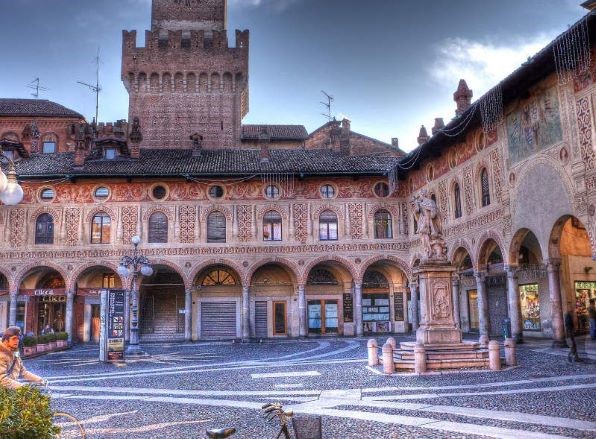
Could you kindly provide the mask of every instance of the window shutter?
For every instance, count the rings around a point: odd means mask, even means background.
[[[226,219],[224,215],[220,212],[213,212],[208,216],[207,225],[207,243],[226,243]]]

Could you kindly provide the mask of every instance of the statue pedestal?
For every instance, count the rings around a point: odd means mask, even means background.
[[[448,262],[423,261],[413,274],[418,275],[420,296],[420,325],[416,333],[416,342],[426,346],[458,344],[462,343],[462,332],[457,327],[454,316],[452,289],[452,278],[455,268]]]

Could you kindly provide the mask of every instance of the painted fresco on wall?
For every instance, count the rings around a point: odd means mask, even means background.
[[[510,160],[512,164],[520,161],[562,140],[562,131],[558,96],[555,88],[551,88],[540,95],[535,96],[524,102],[521,108],[507,116],[507,129]]]

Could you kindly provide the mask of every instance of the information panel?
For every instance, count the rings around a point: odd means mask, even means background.
[[[125,290],[111,289],[107,290],[103,290],[101,294],[101,307],[102,305],[101,319],[100,360],[106,362],[117,362],[124,361],[124,330],[125,300],[126,294]]]
[[[397,321],[404,321],[404,296],[402,292],[395,292],[394,299],[394,320]]]
[[[347,294],[343,294],[343,312],[344,322],[350,323],[353,322],[353,301],[352,294],[348,293]]]

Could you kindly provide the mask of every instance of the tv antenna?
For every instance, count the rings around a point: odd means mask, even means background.
[[[326,92],[322,90],[323,91],[321,91],[326,98],[326,102],[322,101],[320,103],[327,109],[326,113],[321,113],[322,115],[330,121],[333,119],[332,114],[332,104],[334,100],[334,97],[330,95]]]
[[[98,122],[99,102],[99,94],[102,90],[99,84],[100,62],[100,49],[98,48],[97,56],[95,57],[94,61],[96,64],[96,84],[94,85],[80,81],[77,81],[77,83],[87,87],[93,92],[95,93],[96,97],[96,106],[95,119],[96,123]]]
[[[27,87],[33,90],[34,90],[34,92],[30,94],[37,99],[39,98],[39,92],[42,91],[48,91],[49,89],[45,87],[40,85],[40,79],[41,78],[37,77],[27,85]]]

